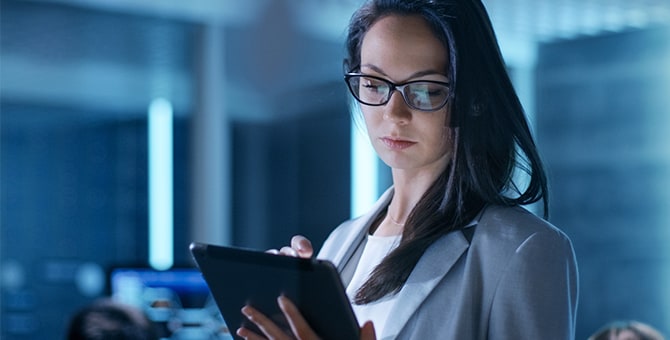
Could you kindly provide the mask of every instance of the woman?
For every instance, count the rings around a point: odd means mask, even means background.
[[[380,157],[392,170],[393,185],[366,215],[343,223],[327,239],[317,257],[331,261],[338,267],[359,321],[364,323],[361,338],[400,339],[573,339],[577,299],[577,269],[571,242],[561,231],[519,206],[543,201],[545,214],[548,206],[546,177],[521,106],[510,81],[485,9],[479,0],[372,0],[363,5],[352,17],[346,42],[345,79],[360,108],[372,145]],[[288,299],[280,298],[278,302],[292,325],[294,336],[303,339],[317,338]],[[259,312],[247,306],[242,311],[272,339],[287,336]],[[304,237],[294,237],[291,247],[284,247],[279,252],[286,255],[312,256],[311,244]],[[514,183],[515,169],[527,173],[527,185],[522,187]],[[237,334],[252,339],[258,337],[244,327]]]

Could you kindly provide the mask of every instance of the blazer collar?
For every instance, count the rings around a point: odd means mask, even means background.
[[[433,243],[425,252],[416,265],[403,287],[399,292],[395,303],[389,314],[389,320],[387,323],[379,339],[395,338],[400,332],[417,309],[422,304],[425,299],[469,247],[469,243],[462,232],[452,232],[445,235]]]
[[[391,187],[385,191],[367,213],[352,221],[351,232],[347,233],[346,238],[342,240],[341,244],[350,246],[341,247],[337,253],[333,256],[332,262],[335,263],[339,271],[342,271],[344,267],[351,258],[360,245],[364,241],[371,224],[374,222],[375,218],[381,210],[385,209],[389,203],[393,195],[393,188]]]

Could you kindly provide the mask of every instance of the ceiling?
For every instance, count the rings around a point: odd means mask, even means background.
[[[519,39],[534,41],[543,41],[566,38],[581,35],[590,35],[670,23],[670,1],[666,0],[484,0],[496,30],[501,34]],[[245,25],[253,22],[273,0],[142,0],[32,0],[43,2],[58,2],[113,11],[130,12],[153,16],[165,16],[196,21],[216,23],[226,25]],[[310,32],[326,38],[339,39],[350,15],[363,0],[285,0],[286,6],[290,8],[296,22]]]
[[[173,19],[186,23],[203,23],[224,28],[233,33],[228,39],[237,54],[230,54],[230,66],[226,71],[226,79],[237,79],[228,91],[240,90],[240,79],[268,87],[243,93],[263,93],[262,98],[271,97],[283,98],[287,90],[296,84],[304,86],[326,78],[339,79],[341,43],[349,17],[364,0],[46,0],[21,0],[16,3],[54,4],[84,8],[107,14],[131,14],[139,21],[144,17]],[[155,78],[152,67],[115,62],[129,59],[132,53],[145,51],[143,39],[118,40],[125,35],[116,32],[140,32],[127,27],[129,22],[114,21],[115,15],[103,15],[80,21],[90,23],[82,29],[68,22],[33,25],[34,13],[30,13],[13,32],[17,44],[1,50],[3,70],[0,87],[4,98],[42,98],[51,102],[80,103],[95,107],[103,103],[119,112],[145,106],[146,98],[140,94],[148,91],[147,79]],[[505,61],[518,70],[536,64],[537,43],[670,24],[670,0],[484,0],[497,34]],[[189,90],[193,85],[189,76],[183,72],[173,72],[172,79],[175,105],[189,108]],[[245,116],[254,116],[248,112],[277,111],[267,109],[257,97],[245,98],[242,103]],[[272,75],[276,83],[245,76],[258,70],[258,64],[264,67],[258,75],[264,77]],[[40,52],[62,58],[39,59]],[[163,48],[166,55],[183,53]],[[170,31],[163,35],[175,39],[174,32]],[[521,97],[526,92],[523,85],[519,85]],[[290,54],[292,50],[301,50],[300,55]],[[294,48],[306,44],[312,48]],[[34,86],[36,78],[43,86]],[[128,89],[124,91],[110,91],[115,88]],[[138,56],[138,61],[152,59]],[[3,42],[10,41],[6,33]],[[108,84],[102,87],[89,84]],[[84,51],[84,55],[72,55]]]
[[[641,28],[670,23],[670,1],[666,0],[484,0],[490,13],[494,25],[498,31],[539,41],[567,38],[582,35],[593,35],[605,32],[614,32],[630,29]]]

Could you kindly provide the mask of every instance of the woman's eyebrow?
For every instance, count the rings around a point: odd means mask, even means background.
[[[374,65],[370,64],[363,64],[362,66],[361,64],[361,69],[364,67],[368,68],[380,74],[388,77],[388,75],[382,70],[378,67]]]
[[[415,73],[410,75],[407,79],[411,79],[416,78],[427,75],[436,75],[447,76],[442,73],[435,70],[429,70],[424,70],[416,72]],[[389,77],[382,69],[374,65],[370,64],[365,64],[361,65],[361,70],[363,67],[368,68],[384,76]]]

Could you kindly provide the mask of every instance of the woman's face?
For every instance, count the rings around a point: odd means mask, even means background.
[[[426,112],[413,109],[405,103],[400,92],[394,91],[389,102],[382,106],[360,105],[372,145],[380,157],[386,164],[395,169],[442,172],[449,160],[451,147],[450,130],[447,123],[450,115],[448,105],[436,111]],[[403,16],[391,15],[378,20],[365,35],[361,49],[361,73],[383,78],[399,85],[408,81],[425,80],[449,82],[446,72],[448,62],[446,49],[433,33],[424,19],[418,16]]]

